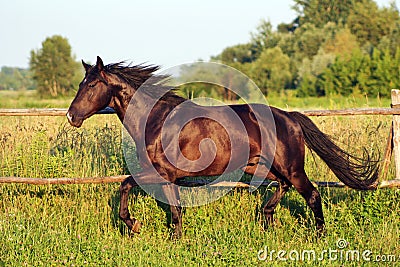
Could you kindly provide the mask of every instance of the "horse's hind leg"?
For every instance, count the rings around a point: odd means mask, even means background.
[[[168,203],[170,206],[171,213],[172,219],[172,223],[175,227],[174,238],[180,238],[182,234],[182,209],[180,205],[180,203],[179,190],[177,186],[173,184],[168,184],[170,185],[166,185],[162,186],[162,189],[167,199]]]
[[[119,214],[120,218],[124,221],[127,226],[129,230],[129,235],[131,232],[135,233],[139,233],[141,225],[139,221],[134,218],[130,218],[130,216],[128,208],[128,198],[129,192],[133,187],[137,186],[137,184],[133,178],[134,177],[130,176],[127,178],[121,183],[120,188],[120,209]]]
[[[283,181],[279,181],[279,186],[276,190],[273,195],[263,207],[263,211],[266,221],[265,227],[266,229],[268,225],[272,225],[273,223],[273,217],[274,211],[278,203],[279,203],[286,192],[290,190],[291,184]]]
[[[264,228],[273,223],[273,217],[274,211],[276,207],[283,197],[287,191],[289,191],[291,184],[288,179],[284,176],[273,166],[266,168],[265,165],[250,165],[243,168],[244,172],[251,175],[257,175],[262,178],[262,174],[268,173],[266,178],[279,182],[279,186],[276,190],[272,196],[263,207],[263,211],[265,218],[265,223]]]
[[[316,223],[316,227],[319,232],[323,232],[324,228],[324,218],[323,214],[320,194],[316,188],[312,184],[303,170],[302,172],[296,173],[291,176],[290,181],[296,189],[303,197],[306,201],[307,205],[310,207],[313,212],[315,219]]]

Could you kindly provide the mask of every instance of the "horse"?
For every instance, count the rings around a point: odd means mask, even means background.
[[[140,232],[141,222],[130,216],[128,208],[128,194],[131,189],[141,184],[159,183],[170,207],[171,221],[174,226],[173,236],[182,237],[182,208],[180,204],[179,190],[171,185],[179,184],[180,178],[200,176],[214,176],[222,174],[227,170],[241,169],[245,173],[278,182],[278,187],[262,209],[265,219],[265,228],[273,223],[274,210],[284,195],[293,186],[302,196],[313,213],[317,232],[323,232],[325,224],[320,194],[310,181],[304,169],[306,146],[318,155],[345,185],[358,190],[376,190],[379,166],[378,161],[366,153],[361,157],[350,154],[339,147],[306,116],[298,112],[288,112],[262,104],[240,104],[212,107],[201,106],[178,95],[172,86],[161,93],[155,85],[166,77],[154,73],[160,68],[155,65],[133,65],[122,62],[105,65],[99,56],[95,65],[90,65],[81,60],[86,73],[66,115],[70,124],[75,127],[80,127],[87,118],[107,107],[113,108],[135,143],[141,171],[125,179],[119,187],[120,199],[119,216],[126,225],[130,234]],[[179,153],[191,162],[195,161],[212,150],[212,160],[203,168],[197,169],[188,164],[181,168],[169,160],[166,154],[168,147],[162,146],[162,132],[167,140],[177,139]],[[180,126],[178,136],[175,123],[165,124],[168,117],[178,109],[184,110],[179,114],[202,114]],[[229,136],[226,127],[221,126],[217,121],[226,119],[232,112],[243,126],[231,125]],[[134,97],[141,86],[151,79],[156,80],[146,87],[140,97]],[[256,115],[268,111],[272,113],[271,118],[267,119]],[[155,102],[149,114],[144,114],[149,102]],[[212,140],[213,146],[201,145],[205,139]],[[230,143],[233,139],[240,143],[237,147]],[[267,144],[271,144],[276,147],[270,150]],[[244,148],[249,152],[242,154]],[[127,112],[129,106],[132,112]],[[260,142],[266,137],[266,142]]]

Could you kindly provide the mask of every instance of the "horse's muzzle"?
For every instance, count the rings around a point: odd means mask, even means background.
[[[78,128],[81,127],[81,126],[83,122],[83,118],[76,116],[70,113],[72,112],[68,111],[66,115],[67,118],[69,123],[73,126]]]

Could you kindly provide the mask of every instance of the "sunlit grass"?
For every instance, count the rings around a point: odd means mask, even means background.
[[[72,99],[71,97],[67,97],[61,98],[63,97],[52,99],[54,98],[39,98],[35,90],[19,91],[0,91],[0,108],[66,108],[71,103]]]
[[[309,263],[315,266],[374,266],[376,262],[332,260],[327,259],[308,262],[269,260],[261,261],[257,258],[258,252],[266,247],[270,250],[314,250],[318,253],[324,250],[337,249],[337,239],[345,239],[349,243],[348,248],[354,250],[371,250],[373,254],[397,254],[400,249],[400,222],[399,190],[380,190],[373,192],[360,192],[349,189],[321,188],[327,231],[326,236],[318,240],[314,227],[314,219],[301,196],[294,189],[288,193],[276,210],[276,225],[263,231],[263,221],[260,209],[265,198],[270,197],[274,189],[262,188],[252,193],[242,189],[235,189],[226,196],[205,206],[184,209],[183,222],[183,239],[176,241],[169,240],[172,230],[167,227],[167,212],[164,207],[138,188],[130,196],[130,212],[143,223],[142,233],[133,237],[126,236],[126,228],[118,216],[119,194],[119,184],[91,185],[68,185],[38,186],[15,184],[0,184],[0,266],[212,266],[278,266],[285,264],[300,266]],[[81,129],[75,129],[68,125],[63,117],[0,117],[0,176],[13,176],[46,178],[57,177],[85,177],[115,175],[127,173],[121,147],[121,125],[115,115],[96,115],[86,121]],[[384,151],[391,121],[391,116],[358,116],[354,117],[329,117],[313,118],[320,129],[334,137],[343,148],[357,154],[362,153],[362,147],[382,155]],[[307,152],[306,170],[311,180],[337,181],[333,174],[317,156]],[[340,100],[340,104],[332,104],[331,108],[349,108],[344,103],[351,100]],[[295,106],[304,109],[319,108],[318,103],[310,106]],[[393,164],[389,170],[388,180],[394,178]]]
[[[346,97],[338,96],[316,97],[298,98],[295,91],[291,90],[287,90],[278,95],[274,94],[270,95],[266,98],[269,105],[287,110],[300,109],[333,109],[365,107],[390,107],[390,99],[384,98],[371,98],[361,95]],[[0,108],[67,108],[72,101],[72,97],[58,98],[54,99],[48,98],[39,98],[34,90],[28,91],[0,91]],[[246,99],[250,102],[251,102],[251,99]],[[218,99],[219,101],[223,101],[222,99]]]
[[[121,221],[117,219],[118,196],[116,184],[102,185],[36,186],[14,185],[1,185],[0,241],[3,247],[0,253],[0,262],[7,266],[105,266],[185,266],[201,265],[224,266],[228,265],[245,266],[271,264],[270,259],[265,262],[257,258],[258,252],[266,247],[270,250],[314,250],[318,253],[328,249],[337,250],[337,239],[344,239],[349,243],[348,248],[354,250],[370,250],[375,254],[393,254],[399,250],[399,191],[389,190],[381,190],[374,192],[361,192],[339,189],[322,190],[327,227],[327,235],[320,239],[316,238],[312,216],[297,192],[291,191],[277,209],[275,226],[263,232],[261,214],[257,210],[261,205],[264,197],[272,195],[262,190],[251,194],[245,190],[234,190],[227,196],[205,206],[184,209],[184,235],[180,241],[171,241],[169,237],[171,230],[166,227],[165,211],[151,198],[137,191],[131,195],[130,206],[133,214],[144,223],[142,233],[133,237],[123,234],[125,229]],[[317,266],[359,266],[360,262],[333,261],[327,259],[307,262]],[[283,263],[273,258],[273,265]],[[302,262],[292,262],[297,265]]]

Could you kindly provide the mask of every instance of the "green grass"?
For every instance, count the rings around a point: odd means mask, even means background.
[[[386,98],[369,98],[365,96],[355,96],[343,97],[338,95],[334,95],[327,97],[315,97],[299,98],[295,96],[295,91],[290,91],[290,90],[278,95],[273,95],[267,98],[269,105],[275,106],[286,110],[290,110],[297,109],[295,110],[304,109],[310,110],[315,109],[332,109],[355,108],[382,107],[390,107],[391,100]]]
[[[247,266],[271,264],[270,260],[260,261],[257,257],[258,251],[268,247],[268,251],[274,250],[299,251],[314,249],[317,254],[329,249],[337,249],[337,239],[345,239],[349,244],[348,249],[362,251],[369,249],[375,254],[393,254],[399,251],[399,190],[379,190],[375,192],[358,192],[347,190],[322,190],[327,227],[327,235],[317,240],[309,209],[305,208],[303,199],[295,192],[291,191],[278,208],[276,216],[277,225],[263,232],[261,216],[257,210],[265,196],[270,196],[270,192],[261,190],[256,193],[251,194],[244,190],[235,190],[223,198],[206,206],[184,209],[184,234],[182,240],[174,241],[169,240],[170,231],[166,226],[165,213],[152,198],[137,191],[131,195],[130,207],[133,214],[144,223],[141,234],[130,237],[124,234],[125,228],[117,216],[118,195],[117,191],[118,185],[78,185],[41,187],[20,185],[6,185],[1,187],[1,211],[0,228],[2,233],[0,241],[3,245],[0,255],[0,262],[7,266],[160,266]],[[310,261],[311,264],[321,266],[359,266],[361,262],[331,261],[326,257],[323,261]],[[283,263],[275,259],[272,264],[276,266]],[[293,261],[292,265],[302,265],[302,263]]]
[[[67,108],[73,99],[70,97],[51,99],[53,98],[39,98],[35,90],[19,91],[0,91],[0,108]]]
[[[356,96],[344,97],[340,96],[318,97],[297,98],[294,91],[289,90],[277,95],[273,95],[266,97],[269,105],[289,110],[296,109],[335,109],[346,108],[369,107],[390,107],[390,99],[382,98],[370,98],[363,96]],[[72,97],[58,98],[54,99],[48,98],[39,98],[34,90],[29,91],[0,91],[0,108],[67,108],[72,101]]]
[[[276,210],[276,225],[263,231],[263,222],[260,210],[265,199],[271,196],[274,189],[262,188],[252,193],[242,189],[235,189],[226,196],[205,206],[185,208],[183,218],[183,239],[176,241],[170,240],[171,229],[167,227],[168,210],[138,188],[130,196],[129,208],[132,214],[144,224],[141,234],[130,237],[126,234],[126,228],[118,216],[119,194],[119,184],[91,185],[66,185],[38,186],[15,184],[0,184],[0,266],[264,266],[280,266],[284,264],[299,266],[309,263],[313,266],[376,266],[377,262],[335,260],[309,261],[281,261],[277,259],[260,261],[256,255],[266,247],[269,254],[272,250],[298,251],[313,250],[319,255],[323,250],[337,250],[337,240],[344,239],[350,244],[342,252],[349,250],[371,250],[373,257],[379,254],[395,254],[400,257],[399,202],[400,190],[396,189],[363,192],[347,189],[320,188],[326,220],[326,235],[320,239],[316,238],[313,216],[302,198],[295,190],[290,190]],[[121,124],[114,115],[96,115],[85,122],[82,128],[76,129],[69,126],[65,118],[37,117],[0,117],[0,176],[42,177],[84,177],[114,175],[127,173],[121,150]],[[390,116],[358,116],[354,117],[322,117],[313,119],[322,130],[335,137],[342,147],[354,153],[362,153],[364,145],[368,151],[383,154],[391,121]],[[317,158],[307,153],[306,170],[311,180],[337,181],[330,170]],[[289,100],[296,109],[323,108],[316,99]],[[363,100],[347,106],[348,99],[338,99],[328,108],[342,108],[363,106]],[[389,170],[388,180],[394,178],[393,163]],[[200,191],[193,197],[204,197]],[[311,101],[309,105],[303,106],[306,101]],[[395,266],[393,262],[385,265]]]

